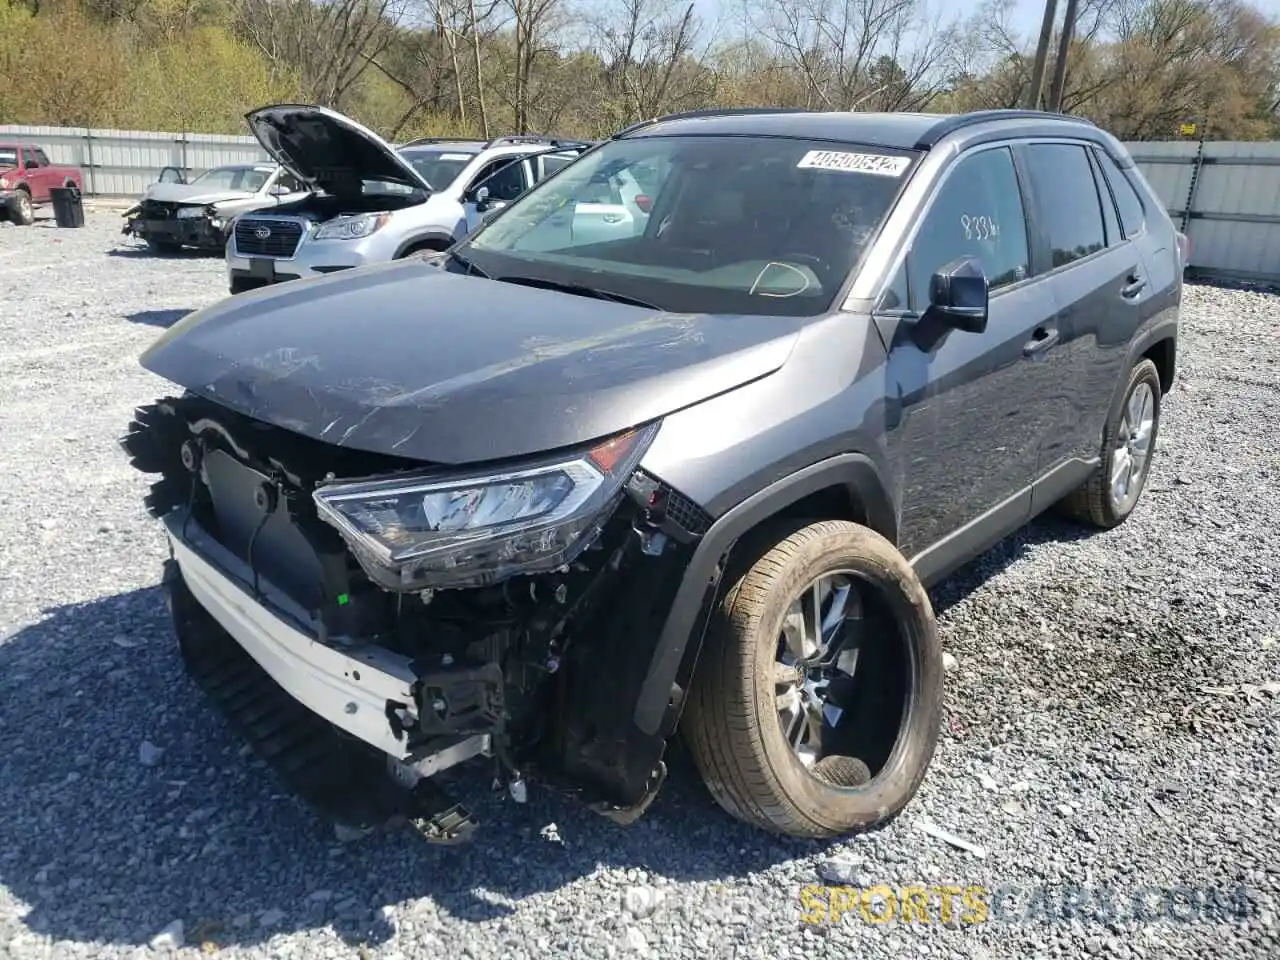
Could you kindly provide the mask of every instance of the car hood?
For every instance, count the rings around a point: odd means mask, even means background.
[[[155,183],[147,188],[142,199],[170,203],[201,204],[211,204],[231,200],[239,200],[254,197],[255,193],[247,191],[221,190],[212,189],[201,184]]]
[[[181,319],[141,356],[141,364],[153,373],[248,416],[334,445],[444,464],[460,464],[525,456],[594,440],[655,419],[775,372],[786,361],[800,328],[796,321],[779,317],[676,314],[449,273],[421,260],[406,260],[232,297]]]
[[[271,157],[305,183],[335,195],[360,191],[361,180],[380,180],[428,190],[432,187],[389,144],[372,131],[336,111],[313,105],[283,104],[258,108],[245,116],[254,135]]]

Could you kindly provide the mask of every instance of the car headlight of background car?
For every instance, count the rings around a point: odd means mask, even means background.
[[[657,422],[609,439],[581,452],[500,472],[444,476],[409,475],[385,480],[328,483],[317,487],[313,495],[319,516],[340,532],[372,580],[387,588],[406,591],[430,587],[462,587],[483,585],[513,574],[547,572],[571,561],[595,539],[623,493],[624,486],[657,433]]]
[[[320,225],[313,238],[317,240],[352,240],[367,237],[382,227],[389,220],[390,213],[376,213],[339,218]]]

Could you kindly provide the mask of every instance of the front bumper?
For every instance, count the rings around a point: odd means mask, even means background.
[[[16,214],[18,203],[18,198],[19,192],[15,190],[4,190],[0,192],[0,219],[6,218],[11,214]]]
[[[399,760],[411,761],[411,751],[403,730],[398,735],[388,716],[395,708],[412,708],[417,677],[408,659],[378,647],[367,647],[348,654],[323,644],[283,616],[254,599],[252,593],[223,572],[220,566],[230,567],[239,562],[229,555],[210,561],[221,549],[211,538],[201,538],[197,550],[183,511],[175,511],[164,518],[173,557],[193,598],[284,691],[315,714],[354,737]],[[258,588],[283,610],[288,610],[291,602],[261,580]],[[291,612],[300,618],[308,616],[299,608]]]
[[[159,241],[210,250],[223,250],[227,241],[227,225],[223,220],[203,217],[158,220],[136,217],[130,218],[122,229],[122,234],[135,236],[140,239],[155,239]]]

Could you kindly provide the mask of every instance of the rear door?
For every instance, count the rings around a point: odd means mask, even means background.
[[[885,296],[883,307],[904,317],[891,332],[886,391],[889,401],[889,442],[902,490],[900,544],[926,580],[1022,525],[1029,516],[1032,484],[1045,428],[1047,372],[1025,352],[1038,330],[1052,327],[1055,308],[1032,274],[1032,252],[1020,177],[1010,147],[1002,145],[976,149],[957,160],[935,192],[916,231],[902,271]],[[940,268],[964,256],[977,259],[990,283],[989,322],[981,334],[947,328],[929,315],[931,277]]]
[[[1100,456],[1104,424],[1137,315],[1135,311],[1144,294],[1144,267],[1137,246],[1123,237],[1112,197],[1105,182],[1099,182],[1090,145],[1077,142],[1032,142],[1022,148],[1039,228],[1037,241],[1045,275],[1043,281],[1056,303],[1058,342],[1043,354],[1046,387],[1051,393],[1038,469],[1040,481],[1033,504],[1034,512],[1046,508],[1081,482]]]

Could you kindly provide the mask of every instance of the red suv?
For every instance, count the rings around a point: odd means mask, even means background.
[[[83,191],[82,171],[76,166],[53,164],[41,148],[29,145],[0,142],[0,213],[19,225],[30,225],[34,220],[34,206],[50,202],[50,190],[55,187],[72,186]]]

